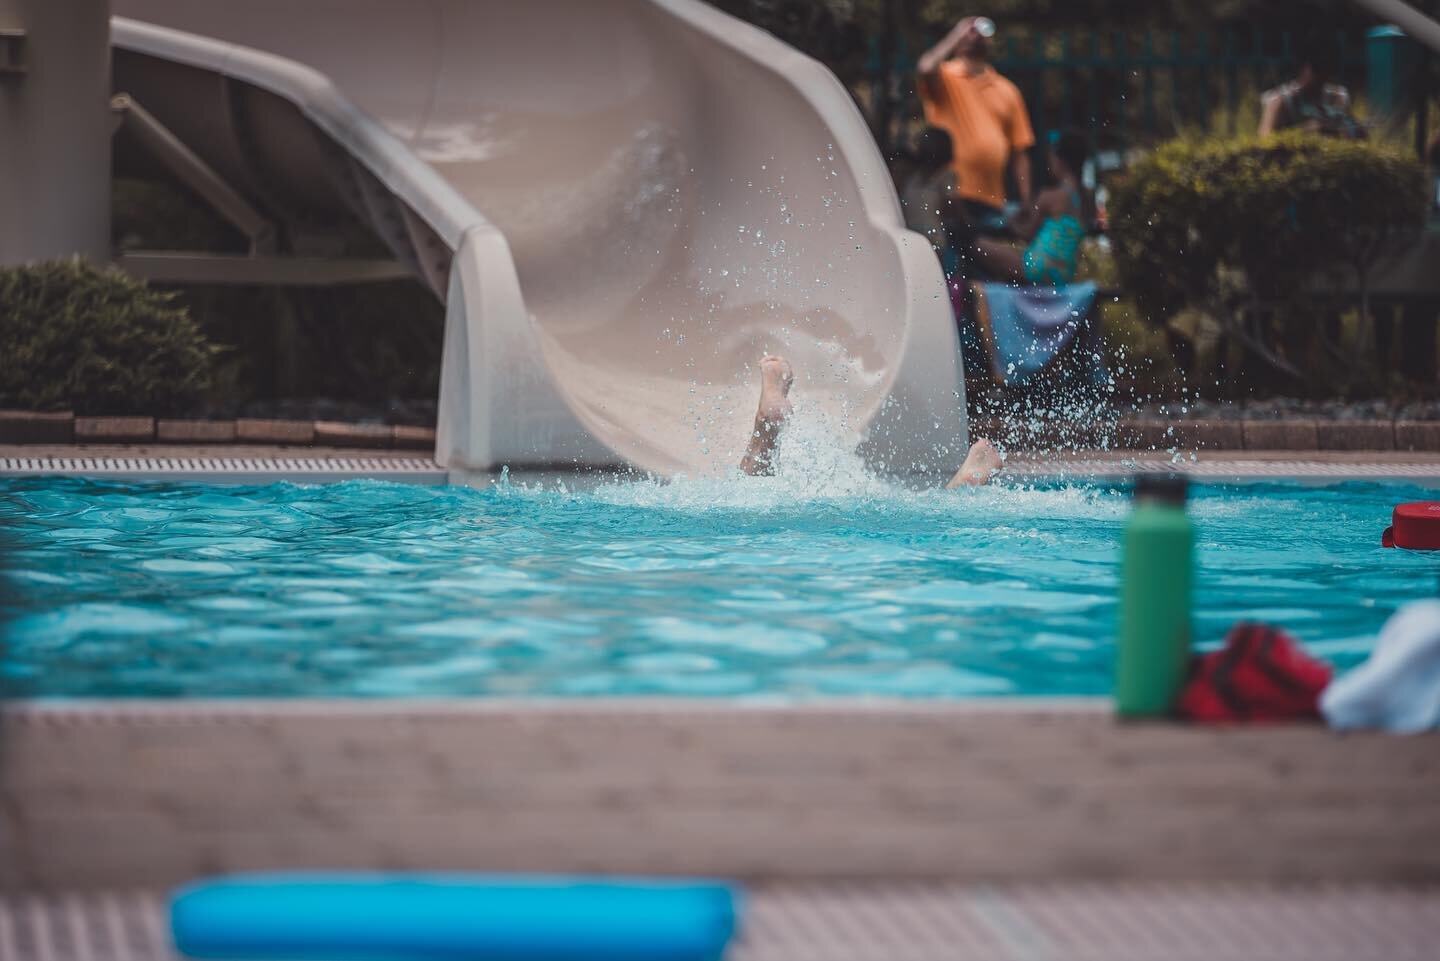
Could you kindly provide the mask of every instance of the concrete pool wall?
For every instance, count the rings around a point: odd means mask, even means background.
[[[1334,735],[1318,725],[1209,729],[1115,723],[1104,700],[1016,700],[911,703],[835,702],[788,706],[695,701],[143,701],[16,703],[3,713],[3,784],[0,789],[0,885],[33,891],[171,885],[202,874],[237,870],[328,867],[722,875],[750,879],[1055,879],[1440,881],[1440,742],[1433,736]]]

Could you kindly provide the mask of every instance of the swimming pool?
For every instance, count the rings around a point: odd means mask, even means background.
[[[862,477],[836,482],[832,473],[823,484],[785,478],[659,482],[616,480],[575,491],[566,485],[429,488],[379,482],[233,487],[23,477],[0,481],[7,648],[3,670],[10,692],[22,696],[558,696],[655,695],[805,698],[819,696],[940,697],[1103,694],[1110,690],[1118,538],[1130,503],[1121,486],[1057,484],[948,492],[907,490]],[[1214,643],[1237,617],[1265,618],[1291,628],[1309,649],[1343,667],[1362,659],[1374,632],[1398,604],[1435,592],[1433,558],[1378,547],[1392,504],[1425,497],[1425,490],[1396,484],[1352,483],[1319,488],[1276,483],[1196,487],[1191,508],[1200,533],[1197,636]]]

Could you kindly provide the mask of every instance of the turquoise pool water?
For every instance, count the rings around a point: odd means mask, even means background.
[[[1079,485],[915,493],[869,481],[816,490],[772,479],[677,483],[615,482],[589,490],[428,488],[370,482],[252,487],[113,483],[68,479],[0,480],[8,654],[3,667],[11,692],[31,696],[617,695],[954,697],[1015,694],[1097,694],[1109,691],[1118,539],[1129,501],[1119,487]],[[1364,657],[1371,635],[1399,603],[1434,593],[1436,565],[1428,556],[1378,548],[1393,503],[1425,497],[1422,489],[1369,483],[1317,488],[1272,484],[1196,488],[1192,510],[1201,535],[1198,636],[1213,643],[1237,617],[1263,618],[1287,625],[1315,652],[1345,667]]]

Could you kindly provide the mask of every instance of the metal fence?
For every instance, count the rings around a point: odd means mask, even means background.
[[[1096,146],[1141,146],[1187,132],[1237,134],[1259,122],[1259,94],[1291,77],[1296,69],[1295,40],[1289,32],[1264,32],[1254,27],[1233,26],[1188,34],[1177,30],[1069,30],[1012,34],[1002,37],[994,66],[1022,90],[1036,131],[1063,127],[1087,131]],[[868,67],[873,71],[872,104],[875,96],[899,96],[892,113],[903,122],[919,120],[920,108],[911,83],[917,52],[900,50],[887,63],[873,43]],[[1341,80],[1357,90],[1364,86],[1366,61],[1364,36],[1337,32],[1335,41],[1343,64]]]

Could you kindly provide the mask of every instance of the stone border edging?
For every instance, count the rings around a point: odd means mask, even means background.
[[[0,411],[0,443],[27,444],[127,444],[156,442],[180,444],[252,444],[383,449],[434,449],[435,429],[405,425],[355,424],[342,422],[244,418],[229,420],[171,419],[144,416],[104,417],[77,416],[72,413],[43,413],[20,411]]]
[[[1167,421],[1121,418],[1107,434],[1103,427],[1081,427],[1061,438],[1067,446],[1088,447],[1106,439],[1112,449],[1161,450],[1370,451],[1440,451],[1440,422],[1403,419],[1325,420],[1298,418],[1269,420],[1255,419],[1195,419]],[[971,435],[1006,439],[1027,428],[1001,420],[977,417],[971,421]],[[1056,442],[1058,431],[1042,429],[1027,447]]]
[[[228,420],[173,419],[138,416],[87,417],[68,414],[0,410],[0,443],[21,444],[251,444],[380,449],[433,449],[436,430],[417,426],[248,418]],[[1113,450],[1415,451],[1440,452],[1440,421],[1370,419],[1342,421],[1307,419],[1202,419],[1163,421],[1122,418],[1107,438]],[[971,434],[1009,440],[1018,426],[978,417],[971,422]],[[1065,439],[1065,445],[1092,446],[1102,432],[1090,428]],[[1028,447],[1055,443],[1056,439],[1043,433]]]

